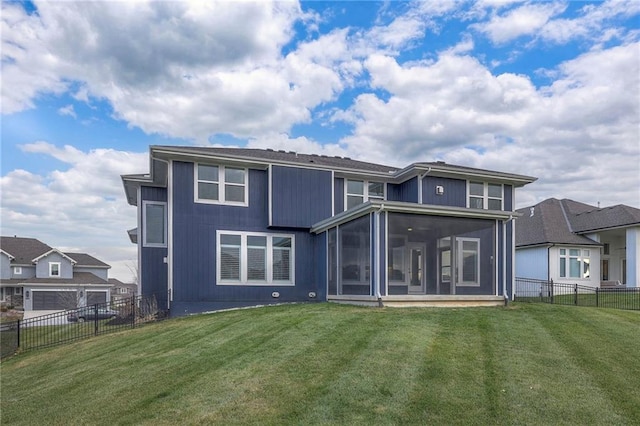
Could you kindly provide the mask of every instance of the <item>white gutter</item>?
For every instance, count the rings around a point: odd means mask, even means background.
[[[425,176],[431,172],[431,167],[427,167],[429,168],[423,173],[418,175],[418,204],[423,204],[423,180]]]
[[[380,288],[381,273],[380,256],[380,214],[384,208],[384,204],[381,204],[380,208],[374,213],[374,225],[376,226],[375,231],[375,248],[374,252],[376,257],[376,282],[374,288],[375,296],[377,299],[380,307],[382,307],[382,304]]]
[[[503,231],[502,235],[503,243],[503,260],[502,264],[503,270],[503,296],[505,299],[505,304],[508,303],[509,297],[507,294],[506,277],[506,262],[507,256],[506,240],[507,224],[515,220],[514,216],[512,216],[503,223]],[[513,257],[512,257],[512,274],[514,270]],[[512,281],[512,290],[515,285],[515,281]],[[515,227],[515,221],[514,223],[514,229]],[[512,236],[515,234],[512,232]],[[513,251],[513,244],[512,249]]]

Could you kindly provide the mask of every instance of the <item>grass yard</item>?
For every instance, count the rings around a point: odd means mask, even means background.
[[[515,304],[505,308],[425,309],[379,309],[327,304],[266,307],[175,319],[67,345],[21,354],[0,364],[1,424],[287,424],[555,424],[597,424],[640,425],[640,312],[558,306],[542,304]]]

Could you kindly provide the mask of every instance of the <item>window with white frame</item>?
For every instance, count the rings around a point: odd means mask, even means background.
[[[166,202],[143,201],[143,216],[144,220],[143,229],[143,245],[146,247],[167,247],[167,230],[166,207]]]
[[[197,202],[246,206],[248,205],[248,169],[219,165],[195,164],[195,199]]]
[[[590,279],[590,249],[568,248],[561,248],[559,251],[559,276],[562,278],[567,278]]]
[[[372,199],[384,200],[385,196],[385,184],[381,182],[354,180],[347,179],[345,183],[346,187],[345,194],[345,203],[346,209],[349,209]]]
[[[22,267],[14,267],[13,270],[13,274],[16,275],[22,275]]]
[[[59,262],[50,262],[49,265],[49,276],[52,277],[59,277],[61,273],[60,268],[61,270],[61,263]]]
[[[470,181],[468,185],[468,207],[470,208],[496,210],[503,210],[503,202],[504,196],[503,185],[499,184],[483,182]]]
[[[217,231],[217,283],[223,285],[294,285],[294,260],[295,240],[293,235],[288,235],[226,231]]]
[[[476,238],[456,238],[458,246],[458,261],[459,269],[457,286],[480,286],[480,239]]]

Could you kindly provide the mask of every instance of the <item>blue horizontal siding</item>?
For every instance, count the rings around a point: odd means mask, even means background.
[[[331,216],[332,182],[332,173],[328,171],[307,169],[290,167],[272,166],[271,176],[272,182],[272,225],[276,227],[286,227],[309,228],[314,224]]]

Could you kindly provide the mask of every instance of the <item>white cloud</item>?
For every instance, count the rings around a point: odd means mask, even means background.
[[[116,117],[147,132],[206,141],[214,133],[228,133],[240,137],[287,131],[293,124],[308,121],[311,109],[334,98],[358,69],[340,45],[346,43],[344,32],[336,32],[299,45],[297,50],[282,58],[281,49],[291,40],[294,22],[310,19],[295,2],[47,2],[37,3],[38,14],[29,16],[17,5],[3,4],[3,114],[33,107],[34,98],[41,94],[68,90],[70,81],[79,86],[74,98],[86,101],[93,97],[106,99],[112,106]],[[311,52],[329,44],[332,52],[341,52],[338,58]]]
[[[504,15],[494,14],[488,22],[480,24],[474,25],[475,28],[484,33],[496,44],[501,44],[524,35],[531,35],[536,33],[554,16],[564,12],[565,6],[558,3],[537,3],[535,4],[526,4],[513,9],[508,10]]]
[[[136,247],[128,241],[126,230],[135,227],[135,208],[127,204],[120,178],[120,174],[137,173],[148,169],[148,154],[118,151],[110,149],[97,149],[85,152],[68,145],[61,148],[41,141],[22,146],[25,153],[43,154],[64,162],[69,168],[65,170],[55,170],[45,177],[25,170],[18,169],[10,171],[0,179],[2,198],[0,213],[3,235],[15,235],[37,238],[50,245],[64,250],[87,252],[113,266],[110,275],[128,281],[130,274],[126,263],[136,261]]]
[[[71,104],[65,106],[58,109],[58,114],[62,115],[63,116],[70,116],[74,118],[78,118],[75,112],[74,108],[75,107]]]
[[[526,76],[504,73],[495,76],[475,58],[444,53],[434,62],[399,65],[395,59],[385,56],[371,56],[364,66],[371,75],[373,87],[389,94],[385,99],[371,93],[361,94],[350,109],[337,116],[355,125],[353,134],[340,140],[352,156],[384,163],[392,159],[399,164],[440,159],[453,163],[538,176],[541,181],[526,188],[521,201],[550,196],[567,197],[589,202],[596,198],[604,203],[621,203],[640,206],[640,171],[640,130],[638,122],[640,99],[629,94],[640,89],[640,62],[637,54],[640,42],[600,51],[593,51],[561,64],[555,72],[555,81],[548,87],[537,89]]]

